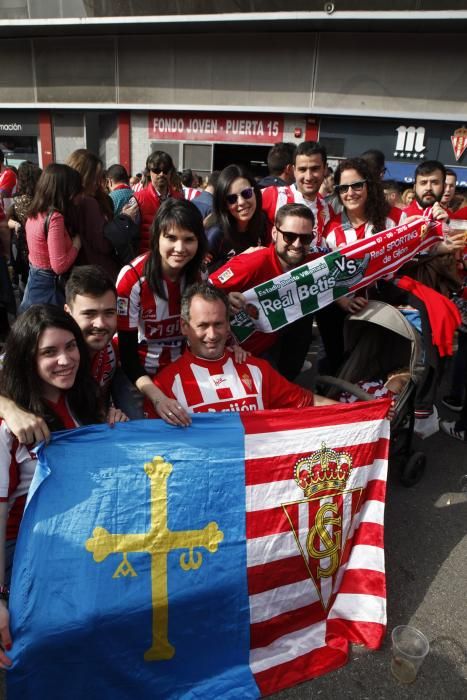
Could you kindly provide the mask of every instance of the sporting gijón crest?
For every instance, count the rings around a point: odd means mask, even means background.
[[[343,571],[340,566],[347,561],[354,529],[353,525],[354,517],[359,509],[363,489],[347,489],[347,483],[352,470],[352,459],[349,454],[328,449],[323,442],[321,449],[297,460],[294,469],[294,479],[304,493],[304,498],[300,500],[281,504],[291,528],[298,548],[311,581],[309,585],[314,585],[324,610],[328,611],[338,590]]]

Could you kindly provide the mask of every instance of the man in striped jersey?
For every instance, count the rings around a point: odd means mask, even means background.
[[[229,302],[225,294],[211,285],[202,283],[193,286],[183,295],[181,309],[181,332],[187,339],[188,348],[181,357],[163,370],[154,379],[155,384],[168,396],[176,399],[189,413],[206,412],[231,412],[283,408],[302,408],[306,406],[332,404],[337,402],[312,393],[286,380],[271,367],[267,361],[251,357],[242,362],[236,362],[233,352],[225,349],[229,333]]]
[[[265,188],[262,192],[262,207],[272,228],[278,210],[286,204],[295,203],[304,204],[312,211],[315,223],[314,230],[315,235],[310,252],[321,254],[328,251],[322,241],[324,228],[334,212],[318,192],[324,180],[326,169],[327,154],[325,148],[317,142],[305,141],[297,147],[294,164],[294,184],[279,187],[273,186]]]

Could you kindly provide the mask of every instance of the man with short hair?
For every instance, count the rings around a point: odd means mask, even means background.
[[[191,201],[198,197],[201,193],[201,191],[197,185],[197,177],[191,169],[184,169],[181,175],[181,179],[184,197],[189,201]]]
[[[245,307],[245,298],[242,293],[312,259],[317,254],[310,254],[310,247],[315,237],[313,213],[308,206],[301,204],[287,204],[278,210],[272,230],[272,242],[270,246],[256,250],[250,253],[237,255],[212,274],[209,279],[212,284],[228,293],[232,308],[237,312]],[[290,380],[294,379],[300,371],[311,341],[312,321],[311,317],[304,317],[278,332],[270,333],[256,332],[243,343],[243,347],[256,355],[264,356],[275,364],[281,373]],[[285,339],[298,328],[300,332],[294,334],[293,342],[286,343]]]
[[[324,179],[327,157],[325,148],[317,142],[311,141],[306,141],[299,144],[296,151],[293,168],[295,183],[288,186],[268,187],[262,191],[262,207],[271,226],[273,225],[277,211],[286,204],[295,203],[307,206],[313,214],[315,223],[314,230],[313,250],[321,254],[327,250],[323,240],[324,229],[334,212],[318,192]]]
[[[213,209],[213,195],[221,172],[217,170],[212,172],[209,176],[206,188],[198,196],[194,198],[193,203],[200,211],[204,221],[211,213]]]
[[[296,148],[296,144],[289,142],[275,144],[268,152],[267,161],[269,174],[263,178],[258,182],[259,187],[263,189],[270,186],[280,186],[291,185],[294,181],[294,163]]]
[[[181,306],[181,332],[186,337],[188,348],[180,358],[156,375],[154,382],[164,394],[177,400],[189,413],[208,412],[233,412],[283,408],[303,408],[309,406],[318,406],[337,403],[332,400],[317,395],[286,380],[271,367],[265,360],[249,357],[243,362],[237,362],[232,351],[225,349],[229,333],[229,304],[227,296],[222,291],[205,283],[192,286],[183,296]]]
[[[399,210],[399,220],[401,215],[403,206],[401,198],[401,194],[399,188],[397,184],[394,180],[384,180],[383,183],[384,194],[387,202],[391,208],[391,209],[396,208]],[[388,217],[392,218],[389,214]]]
[[[128,173],[124,166],[120,164],[113,164],[106,172],[107,183],[110,191],[109,195],[112,200],[114,208],[114,215],[116,216],[121,213],[122,209],[134,195],[133,191],[130,186]]]
[[[183,199],[183,193],[175,189],[173,185],[173,180],[176,173],[174,164],[170,155],[163,151],[154,151],[148,158],[146,162],[146,168],[149,174],[149,181],[145,187],[134,194],[139,206],[140,216],[140,253],[144,253],[149,249],[150,231],[153,220],[162,202],[171,197],[179,199]]]

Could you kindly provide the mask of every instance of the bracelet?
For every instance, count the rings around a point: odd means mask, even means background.
[[[0,600],[4,600],[4,601],[8,602],[10,594],[10,592],[9,588],[5,585],[0,585]]]

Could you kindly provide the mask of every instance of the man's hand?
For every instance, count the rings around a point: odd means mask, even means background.
[[[244,363],[251,354],[251,353],[247,351],[238,344],[234,344],[231,346],[227,346],[226,350],[230,350],[234,354],[234,358],[236,363]]]
[[[244,309],[246,305],[246,300],[243,294],[239,292],[230,292],[228,295],[231,312],[234,314],[238,313]]]
[[[439,202],[434,202],[436,203],[432,206],[431,213],[433,219],[439,221],[444,221],[449,219],[449,214],[442,206]]]
[[[44,419],[33,414],[25,411],[19,407],[12,401],[4,397],[0,397],[0,414],[4,419],[9,429],[17,438],[21,444],[32,444],[43,441],[49,442],[50,437],[50,431]]]
[[[177,400],[169,398],[163,395],[161,397],[152,402],[158,415],[168,424],[178,426],[187,427],[192,424],[189,416]]]

